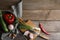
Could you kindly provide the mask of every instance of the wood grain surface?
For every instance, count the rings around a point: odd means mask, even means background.
[[[27,19],[36,20],[60,20],[60,10],[23,10],[23,19]]]
[[[40,21],[40,23],[41,23],[46,30],[46,31],[50,33],[49,38],[49,40],[60,40],[60,0],[23,0],[23,17],[21,17],[25,20],[29,19],[32,20],[33,20],[33,21],[36,25],[36,27],[40,27],[38,26]],[[46,40],[39,37],[35,40]]]
[[[48,15],[49,10],[24,10],[23,13],[23,18],[26,19],[37,20],[45,20],[46,18],[47,13]]]
[[[31,9],[33,10],[38,9],[36,10],[41,9],[60,9],[60,0],[23,0],[23,9],[28,9],[26,10]]]

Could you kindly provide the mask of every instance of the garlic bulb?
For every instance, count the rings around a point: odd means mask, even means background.
[[[33,33],[30,33],[29,37],[31,38],[29,39],[33,39]]]
[[[27,31],[23,34],[26,36],[29,36],[27,35],[31,32]]]

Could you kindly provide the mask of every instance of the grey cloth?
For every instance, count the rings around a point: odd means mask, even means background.
[[[22,34],[22,33],[17,34],[16,38],[14,39],[12,39],[6,35],[10,34],[8,33],[3,33],[1,37],[2,40],[27,40],[27,38],[23,35]]]
[[[18,17],[21,18],[22,16],[22,2],[24,1],[19,2],[17,5],[14,5],[12,6],[13,12],[17,18]]]

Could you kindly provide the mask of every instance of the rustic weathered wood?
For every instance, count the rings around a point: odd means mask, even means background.
[[[60,9],[60,0],[23,0],[23,9],[32,9],[33,10],[38,9],[36,10],[41,9]]]
[[[48,16],[47,20],[60,20],[60,10],[51,10],[49,15]]]
[[[50,10],[24,10],[23,13],[23,19],[27,19],[36,20],[45,20],[47,15],[49,11]]]
[[[48,37],[51,39],[48,40],[60,40],[60,33],[59,32],[57,33],[49,33],[52,34]]]
[[[23,19],[27,19],[36,20],[60,20],[60,10],[23,10]]]
[[[45,20],[46,15],[48,14],[49,10],[24,10],[23,13],[23,18],[26,19],[37,20]]]

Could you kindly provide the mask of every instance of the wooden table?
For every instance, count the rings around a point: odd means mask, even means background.
[[[22,0],[24,1],[23,4],[23,19],[26,19],[24,20],[28,19],[33,20],[36,25],[37,25],[38,28],[39,21],[41,24],[42,22],[42,24],[46,30],[50,33],[49,37],[50,39],[48,40],[60,40],[60,0],[29,0],[31,1],[27,0]],[[38,38],[37,40],[46,40],[44,39]],[[34,21],[34,20],[35,20],[36,21]]]

